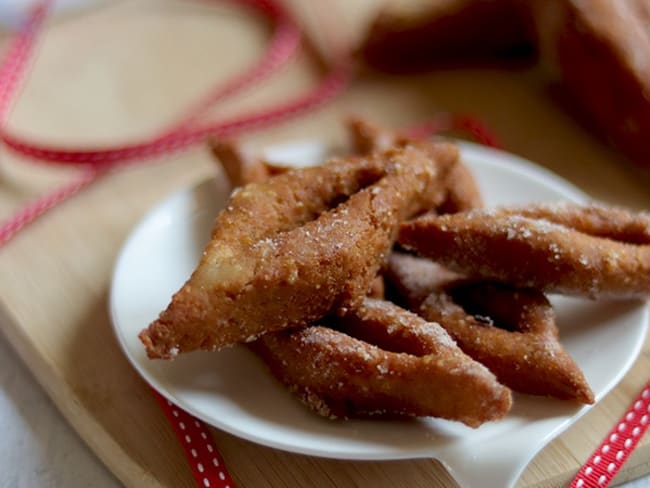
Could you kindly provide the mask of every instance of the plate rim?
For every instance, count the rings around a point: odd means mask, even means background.
[[[123,331],[117,324],[115,307],[116,279],[125,251],[137,237],[142,228],[146,227],[162,208],[175,199],[182,199],[192,194],[199,187],[215,180],[215,177],[209,177],[170,193],[157,202],[146,212],[129,232],[128,237],[123,241],[113,267],[108,303],[112,329],[118,340],[119,346],[129,362],[150,387],[167,400],[212,426],[237,437],[265,446],[293,453],[332,459],[349,460],[398,460],[436,457],[431,451],[395,451],[391,454],[368,452],[367,455],[350,453],[334,453],[322,450],[294,446],[240,429],[230,424],[217,422],[198,411],[184,399],[176,396],[165,388],[132,357],[128,349]],[[515,173],[535,179],[539,177],[568,199],[581,203],[591,200],[590,196],[575,185],[557,174],[529,160],[508,152],[465,141],[455,141],[461,150],[461,157],[488,159],[488,165],[504,167]],[[529,460],[514,474],[518,477],[532,458],[545,446],[576,422],[588,411],[595,406],[618,385],[636,361],[643,347],[643,339],[636,344],[634,352],[607,386],[601,391],[594,404],[582,406],[574,414],[555,427],[530,449]],[[642,318],[646,324],[642,331],[644,336],[648,334],[648,321],[650,312],[647,305],[640,305],[643,309]],[[304,144],[304,139],[271,146],[274,150],[289,147],[295,144]],[[313,143],[322,147],[323,143],[315,140]]]

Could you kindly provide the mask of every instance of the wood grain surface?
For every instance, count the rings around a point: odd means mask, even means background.
[[[114,261],[126,236],[143,215],[170,192],[205,179],[216,171],[204,146],[188,152],[110,174],[24,231],[0,252],[0,324],[5,335],[74,428],[127,487],[191,487],[194,483],[177,442],[146,385],[129,366],[113,336],[107,309],[107,296]],[[241,10],[204,3],[142,0],[115,3],[50,23],[10,122],[10,130],[56,144],[107,144],[135,139],[164,126],[215,81],[251,63],[261,51],[268,32]],[[561,175],[597,199],[638,209],[650,209],[648,179],[583,130],[550,99],[535,70],[462,69],[405,78],[361,73],[348,91],[333,104],[302,119],[248,137],[256,145],[308,138],[344,144],[340,119],[350,113],[362,114],[393,127],[422,120],[441,110],[475,113],[493,128],[509,151],[530,159]],[[325,460],[267,449],[214,430],[215,438],[239,487],[350,486],[403,487],[448,487],[456,484],[436,461],[360,462]],[[611,394],[537,456],[520,478],[519,487],[563,487],[647,380],[650,369],[650,342],[646,341],[642,354],[628,375]],[[0,218],[5,218],[26,201],[69,178],[75,170],[47,167],[24,160],[3,150],[0,154]],[[288,68],[260,88],[216,109],[210,116],[217,117],[268,104],[308,88],[318,76],[317,65],[304,53]],[[650,440],[647,435],[616,480],[621,482],[650,472]],[[360,9],[349,15],[361,23]]]

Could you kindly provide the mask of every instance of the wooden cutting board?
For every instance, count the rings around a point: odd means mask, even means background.
[[[31,226],[0,252],[0,324],[5,335],[74,428],[125,485],[141,487],[191,487],[194,482],[175,439],[147,386],[128,365],[113,336],[107,311],[107,296],[114,259],[130,230],[152,206],[173,191],[203,179],[216,171],[205,148],[199,147],[185,153],[111,174]],[[118,3],[51,23],[40,46],[39,54],[10,121],[11,130],[57,144],[105,144],[138,138],[164,125],[215,81],[249,64],[261,52],[267,32],[241,10],[205,4],[144,0]],[[505,148],[548,167],[598,199],[639,209],[650,208],[647,180],[579,127],[549,100],[535,73],[484,69],[447,71],[407,78],[361,74],[347,93],[324,110],[249,138],[257,144],[308,138],[342,144],[341,118],[348,113],[362,114],[392,127],[424,119],[441,110],[476,113],[501,136]],[[456,485],[436,461],[358,462],[316,459],[257,446],[214,429],[213,434],[239,487],[282,486],[340,486],[443,487]],[[647,380],[650,369],[650,342],[646,341],[642,354],[628,375],[608,397],[536,457],[518,482],[521,487],[564,486]],[[73,170],[40,166],[2,150],[0,154],[0,218],[5,218],[26,201],[71,177]],[[213,116],[222,116],[276,101],[310,86],[317,75],[316,65],[304,54],[284,72],[245,97],[222,106]],[[650,439],[646,436],[617,479],[622,482],[650,472]],[[345,18],[360,19],[358,9]]]

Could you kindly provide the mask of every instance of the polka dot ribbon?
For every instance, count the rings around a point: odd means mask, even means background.
[[[616,474],[623,465],[647,430],[650,424],[650,382],[648,382],[628,409],[579,471],[568,488],[602,488],[608,486]]]
[[[168,419],[182,447],[195,479],[198,487],[211,488],[236,488],[226,468],[223,460],[205,424],[183,410],[153,390],[155,396]]]
[[[300,29],[291,16],[274,0],[223,0],[250,8],[270,21],[274,28],[265,53],[252,67],[220,85],[190,107],[186,116],[162,132],[136,144],[104,148],[81,149],[52,147],[30,141],[8,131],[5,126],[12,100],[30,59],[37,37],[54,0],[40,0],[30,12],[24,24],[11,38],[0,63],[0,140],[10,149],[42,163],[72,165],[80,167],[79,175],[70,182],[26,205],[0,226],[0,248],[22,229],[52,208],[76,194],[110,170],[176,152],[203,141],[207,136],[230,136],[273,125],[315,109],[330,100],[345,88],[352,75],[352,67],[347,56],[340,56],[315,88],[303,95],[258,112],[216,122],[201,122],[201,117],[208,108],[261,82],[291,60],[300,45]],[[650,403],[650,382],[600,447],[591,457],[572,482],[571,488],[606,486],[623,464],[647,428]],[[235,488],[234,484],[205,424],[154,392],[155,397],[169,421],[184,451],[198,487]],[[491,131],[476,118],[466,115],[439,114],[430,121],[409,128],[405,131],[415,137],[424,137],[432,134],[451,131],[461,132],[488,146],[501,147]]]
[[[255,65],[222,85],[217,86],[188,110],[185,117],[160,134],[134,145],[81,150],[73,148],[54,148],[26,140],[7,131],[6,124],[11,102],[30,58],[38,35],[54,0],[43,0],[38,2],[28,15],[24,24],[11,38],[0,63],[0,139],[8,148],[42,163],[77,165],[81,168],[79,175],[69,183],[29,203],[0,226],[0,248],[22,229],[52,208],[76,194],[111,169],[178,151],[203,140],[208,136],[229,136],[275,124],[319,107],[335,96],[346,86],[351,74],[350,63],[342,57],[316,87],[306,94],[262,111],[219,122],[200,123],[200,117],[209,107],[262,81],[290,61],[300,44],[300,31],[296,23],[280,5],[271,0],[227,0],[256,10],[273,24],[274,30],[265,53]],[[155,397],[169,421],[184,452],[198,487],[231,488],[235,487],[206,425],[153,391]]]
[[[273,27],[273,33],[263,56],[253,66],[222,84],[215,86],[211,92],[190,106],[184,117],[160,133],[134,144],[84,149],[53,147],[31,141],[10,132],[5,126],[10,104],[30,58],[38,35],[53,0],[39,0],[24,24],[11,39],[0,64],[0,139],[7,148],[42,163],[79,166],[80,172],[75,180],[30,203],[6,222],[0,224],[0,245],[6,243],[21,229],[58,204],[76,194],[110,170],[129,164],[140,163],[162,155],[168,155],[204,141],[208,136],[226,137],[275,125],[318,108],[340,93],[347,85],[352,73],[352,65],[347,56],[339,56],[317,86],[305,93],[271,107],[225,120],[204,122],[200,119],[210,107],[256,85],[276,72],[290,61],[300,46],[301,33],[297,23],[281,5],[273,0],[222,0],[252,9],[270,22]]]

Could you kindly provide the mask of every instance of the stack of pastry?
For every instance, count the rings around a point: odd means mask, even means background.
[[[530,60],[535,50],[551,81],[560,86],[565,104],[582,118],[583,122],[605,140],[612,143],[635,162],[647,167],[650,160],[650,77],[650,0],[401,0],[387,3],[370,27],[359,51],[367,63],[383,70],[400,71],[421,69],[453,61],[456,65],[477,58],[501,61],[514,58]]]
[[[235,188],[226,207],[216,219],[210,240],[196,269],[162,314],[139,335],[150,357],[167,359],[196,349],[215,350],[245,342],[267,363],[273,375],[315,412],[328,417],[389,416],[431,416],[460,421],[472,427],[504,417],[512,404],[511,390],[592,404],[594,397],[581,371],[559,342],[553,309],[545,295],[546,291],[581,296],[618,298],[647,295],[650,290],[650,216],[600,206],[552,205],[484,210],[473,174],[460,162],[457,148],[449,142],[416,141],[356,120],[349,122],[354,155],[330,160],[317,167],[290,169],[269,165],[232,142],[214,143],[213,150]]]

